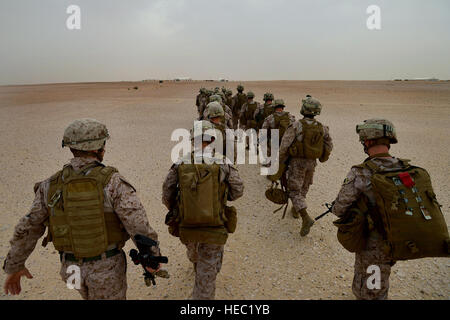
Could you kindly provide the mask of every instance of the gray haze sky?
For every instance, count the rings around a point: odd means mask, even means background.
[[[108,81],[154,79],[168,79],[184,76],[197,79],[264,80],[314,80],[327,79],[358,80],[362,79],[377,80],[398,78],[431,77],[450,80],[450,0],[369,0],[316,0],[312,1],[284,0],[135,0],[128,1],[104,0],[0,0],[0,84],[48,83],[53,82]],[[373,31],[366,29],[367,7],[374,4],[381,8],[381,30]],[[81,7],[81,30],[66,29],[67,7],[73,3]]]

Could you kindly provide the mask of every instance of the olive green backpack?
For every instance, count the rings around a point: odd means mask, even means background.
[[[303,137],[303,148],[304,158],[309,159],[318,159],[322,156],[324,149],[324,132],[323,127],[320,123],[316,121],[312,124],[308,124],[308,123],[305,119],[300,120],[302,125]]]
[[[180,191],[179,203],[180,227],[216,227],[223,226],[226,219],[224,215],[224,202],[226,201],[227,191],[225,184],[220,184],[219,176],[220,174],[220,166],[217,164],[181,164],[178,168],[179,185]]]
[[[279,115],[276,113],[273,114],[275,122],[275,128],[279,130],[279,137],[280,143],[284,134],[291,123],[290,120],[289,113],[286,112],[281,115]]]
[[[376,200],[376,210],[380,217],[383,225],[385,241],[385,253],[394,260],[407,260],[428,257],[449,257],[449,235],[447,226],[439,204],[434,193],[429,175],[425,169],[407,164],[409,160],[400,160],[406,168],[395,171],[385,171],[370,160],[357,167],[364,167],[372,171],[371,183]]]

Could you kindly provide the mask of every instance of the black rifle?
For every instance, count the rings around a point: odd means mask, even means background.
[[[335,202],[334,200],[331,204],[327,203],[324,205],[326,206],[328,210],[319,216],[315,218],[315,222],[316,221],[320,219],[326,215],[331,212]]]
[[[157,270],[160,263],[168,263],[168,258],[164,256],[154,256],[151,251],[152,247],[157,247],[158,243],[151,239],[142,235],[135,235],[134,238],[137,247],[139,251],[132,249],[129,254],[131,258],[135,265],[141,264],[144,270],[144,279],[147,286],[150,286],[150,282],[151,284],[156,285],[155,279],[155,275],[147,270],[146,267]]]

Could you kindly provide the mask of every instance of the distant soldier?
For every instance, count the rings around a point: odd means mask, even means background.
[[[300,233],[302,237],[307,235],[314,222],[309,216],[307,212],[306,196],[310,186],[313,182],[313,176],[317,163],[316,158],[321,162],[327,161],[333,147],[332,140],[330,136],[328,127],[323,125],[313,117],[320,115],[322,107],[319,101],[307,95],[307,98],[302,100],[301,114],[305,117],[303,119],[294,122],[286,131],[282,139],[279,154],[280,163],[285,163],[290,158],[287,170],[289,197],[293,203],[292,214],[294,218],[302,217],[302,225]]]
[[[200,93],[197,97],[196,103],[197,109],[199,115],[199,119],[201,119],[205,108],[208,103],[208,93],[207,89],[203,88],[200,89]]]
[[[233,104],[232,90],[228,89],[227,90],[225,94],[225,98],[224,103],[231,108]]]
[[[222,99],[220,95],[211,95],[209,99],[209,103],[213,102],[217,102],[221,105],[224,112],[224,116],[223,117],[224,123],[227,128],[231,128],[233,127],[232,116],[232,112],[230,108],[222,102]],[[208,106],[204,109],[203,118],[201,118],[205,120],[208,119],[209,112],[208,107]]]
[[[247,102],[247,97],[245,93],[243,93],[244,89],[243,85],[238,85],[237,88],[237,93],[233,98],[232,108],[233,114],[233,129],[237,129],[242,106]]]
[[[272,103],[274,99],[274,95],[271,93],[265,93],[264,96],[264,105],[260,105],[256,111],[254,117],[257,122],[258,126],[258,128],[262,128],[265,119],[269,116],[274,113],[274,109]]]
[[[162,187],[162,201],[171,213],[176,212],[167,223],[178,231],[170,233],[179,237],[181,242],[186,246],[188,259],[193,263],[195,274],[195,283],[191,299],[200,300],[215,299],[216,277],[221,269],[224,249],[229,233],[233,233],[236,226],[237,218],[235,207],[227,207],[227,201],[232,201],[242,197],[244,186],[237,170],[231,165],[223,164],[214,164],[214,159],[205,155],[195,159],[197,155],[193,152],[186,158],[182,159],[171,167]],[[202,120],[200,133],[202,137],[202,149],[206,148],[215,139],[211,136],[207,136],[206,131],[213,128],[209,122]],[[194,128],[192,133],[197,133]],[[175,226],[169,221],[174,221]]]
[[[242,106],[241,113],[240,117],[241,129],[245,130],[248,129],[253,129],[257,130],[257,124],[254,118],[255,112],[259,107],[259,103],[253,100],[255,96],[253,92],[248,92],[247,95],[247,102]]]
[[[430,177],[426,170],[409,164],[409,160],[394,157],[389,154],[390,146],[398,142],[394,125],[386,119],[375,118],[367,120],[355,127],[368,158],[362,164],[353,166],[348,174],[334,203],[332,211],[339,219],[333,223],[339,228],[338,235],[339,242],[350,252],[355,252],[354,276],[352,290],[357,299],[380,300],[388,298],[390,270],[397,260],[406,260],[430,257],[449,257],[449,237],[447,225],[433,190]],[[379,281],[371,281],[376,277]]]
[[[114,168],[102,164],[106,141],[109,137],[106,126],[93,119],[82,119],[73,121],[65,130],[62,145],[70,148],[74,158],[59,171],[50,178],[38,183],[34,186],[35,198],[28,214],[21,219],[10,242],[11,246],[3,267],[8,275],[5,282],[5,293],[19,294],[21,290],[20,281],[21,276],[32,277],[24,263],[34,249],[38,240],[48,227],[48,233],[43,242],[43,247],[52,242],[59,255],[62,264],[60,274],[65,283],[72,272],[67,272],[69,267],[76,266],[80,268],[81,288],[77,289],[83,299],[126,299],[127,284],[126,271],[126,257],[122,249],[129,238],[139,234],[157,241],[157,233],[150,227],[145,210],[138,198],[134,187]],[[159,255],[159,248],[153,247],[153,254]],[[146,269],[152,273],[157,270]]]

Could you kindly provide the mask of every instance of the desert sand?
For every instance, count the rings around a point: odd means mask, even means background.
[[[0,226],[0,261],[4,261],[15,225],[27,212],[33,199],[33,184],[45,179],[61,168],[71,157],[69,149],[60,149],[63,130],[73,119],[88,117],[98,119],[109,127],[111,138],[107,144],[105,163],[116,167],[138,189],[138,195],[145,206],[150,223],[158,232],[162,253],[169,256],[170,279],[157,279],[157,288],[145,287],[140,267],[133,265],[128,256],[128,299],[187,299],[191,293],[194,279],[193,269],[179,240],[170,236],[164,223],[166,209],[161,203],[161,187],[171,163],[170,150],[176,143],[169,140],[175,128],[191,128],[196,115],[195,98],[201,85],[210,88],[225,85],[235,91],[237,83],[199,82],[166,82],[162,84],[154,82],[87,83],[15,86],[0,87]],[[328,162],[317,166],[314,182],[308,195],[309,210],[314,217],[326,210],[323,204],[334,199],[351,165],[360,163],[366,158],[355,132],[355,125],[365,119],[378,116],[389,118],[396,126],[400,143],[392,147],[391,154],[412,160],[414,164],[426,168],[432,177],[433,185],[448,224],[450,220],[450,125],[450,82],[333,81],[244,82],[245,90],[252,90],[260,103],[264,92],[270,91],[286,102],[288,111],[299,117],[300,99],[308,93],[316,97],[323,103],[323,113],[318,119],[329,126],[335,148]],[[354,255],[344,250],[337,241],[335,228],[332,223],[336,218],[330,214],[315,224],[308,236],[302,239],[299,234],[301,220],[294,220],[288,213],[282,221],[282,212],[272,213],[278,206],[265,199],[264,193],[269,181],[259,174],[259,167],[255,165],[238,165],[239,170],[245,184],[244,196],[233,204],[238,210],[239,218],[237,232],[230,236],[226,246],[222,270],[217,279],[216,299],[354,299],[351,289]],[[450,260],[429,258],[397,263],[392,269],[390,299],[450,299]],[[26,264],[35,279],[22,281],[22,294],[15,297],[0,294],[0,299],[81,299],[77,291],[68,289],[59,276],[59,256],[51,244],[44,249],[39,242]],[[0,271],[0,282],[2,286],[6,275]],[[125,248],[127,252],[132,248],[130,240]]]

